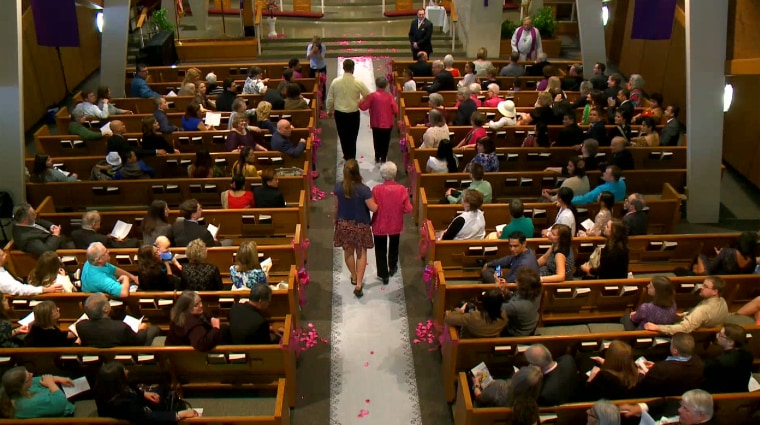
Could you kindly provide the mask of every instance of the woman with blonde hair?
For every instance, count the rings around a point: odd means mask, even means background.
[[[48,287],[55,284],[60,284],[63,288],[64,292],[75,292],[76,290],[65,270],[64,270],[59,257],[55,251],[50,251],[44,253],[39,257],[35,266],[29,274],[27,280],[29,284],[36,286]]]
[[[473,62],[474,66],[474,70],[478,78],[486,77],[487,72],[488,68],[493,67],[493,63],[487,60],[488,50],[484,47],[480,47],[476,53],[476,60]]]
[[[234,266],[230,266],[230,277],[233,283],[232,290],[250,290],[255,285],[261,284],[268,285],[268,276],[269,266],[262,266],[259,260],[256,241],[247,241],[242,243],[238,249]]]
[[[270,115],[272,108],[272,103],[265,101],[261,101],[257,104],[256,111],[256,119],[258,123],[258,127],[269,130],[273,135],[276,131],[276,127],[274,123],[270,120]]]
[[[197,87],[198,83],[202,80],[202,74],[200,70],[196,67],[192,67],[186,70],[184,79],[182,84],[192,83]]]
[[[69,402],[59,385],[73,386],[72,379],[50,375],[44,375],[36,377],[23,366],[19,366],[6,371],[2,377],[2,386],[0,390],[0,411],[3,417],[16,419],[53,418],[73,415],[75,409],[74,404]]]
[[[28,334],[24,340],[24,346],[29,347],[63,347],[73,345],[78,336],[71,331],[62,331],[59,327],[60,310],[53,301],[45,300],[33,307],[34,319]]]
[[[612,399],[626,399],[635,397],[635,388],[640,378],[639,372],[633,357],[633,351],[630,345],[618,340],[613,340],[605,352],[604,358],[594,357],[592,359],[602,364],[592,369],[586,384],[586,400],[596,400],[602,397]]]
[[[195,239],[189,243],[185,251],[189,263],[184,265],[181,272],[181,289],[185,290],[204,291],[216,291],[224,289],[219,268],[215,265],[206,263],[207,255],[207,245],[200,239]]]
[[[351,284],[356,286],[353,294],[358,298],[363,297],[363,279],[367,262],[367,250],[374,248],[374,242],[371,227],[370,211],[376,212],[378,207],[369,188],[363,183],[358,164],[355,159],[350,159],[345,162],[343,173],[343,181],[336,184],[334,191],[335,200],[334,215],[335,219],[334,246],[343,248],[344,254],[344,259],[351,276]]]
[[[258,151],[268,151],[265,147],[257,143],[253,133],[248,126],[247,119],[241,114],[235,114],[230,120],[231,127],[225,143],[225,147],[228,152],[239,151],[245,147],[249,147]]]

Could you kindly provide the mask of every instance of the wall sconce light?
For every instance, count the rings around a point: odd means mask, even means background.
[[[726,84],[724,89],[723,102],[723,108],[724,112],[728,111],[731,105],[733,98],[733,91],[734,93],[733,86],[730,84]]]
[[[103,31],[104,23],[103,12],[98,12],[96,15],[96,25],[99,32],[102,33]]]
[[[609,10],[607,5],[603,5],[602,8],[602,18],[603,26],[606,26],[608,22],[609,16]]]

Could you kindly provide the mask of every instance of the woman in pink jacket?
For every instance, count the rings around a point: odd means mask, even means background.
[[[370,124],[373,134],[373,140],[375,155],[375,164],[386,163],[391,134],[398,111],[398,106],[396,100],[393,95],[385,91],[388,85],[388,80],[384,77],[378,77],[376,80],[376,91],[363,99],[359,105],[359,108],[364,111],[369,110],[370,114]]]
[[[384,285],[388,285],[390,276],[394,275],[398,269],[398,251],[400,235],[403,228],[404,215],[412,212],[412,207],[406,187],[395,181],[397,166],[392,162],[384,162],[380,168],[380,174],[383,179],[383,183],[375,186],[371,191],[377,205],[377,209],[372,219],[372,230],[374,238],[377,273]]]

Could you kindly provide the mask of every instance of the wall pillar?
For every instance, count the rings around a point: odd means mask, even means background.
[[[457,33],[463,35],[463,41],[467,58],[475,58],[477,52],[480,47],[486,47],[489,58],[498,58],[500,49],[500,37],[494,37],[494,34],[500,34],[503,8],[503,3],[499,1],[489,0],[487,8],[482,0],[453,0],[460,20]],[[442,57],[446,53],[438,55],[442,52],[434,52],[435,57]]]
[[[3,133],[2,150],[0,157],[0,167],[3,171],[0,181],[0,190],[11,193],[14,203],[20,203],[26,201],[24,167],[25,147],[23,110],[24,111],[22,62],[22,29],[21,22],[22,0],[12,0],[4,2],[3,12],[0,16],[0,39],[4,40],[3,59],[0,63],[0,108],[3,112],[0,116],[0,127]]]
[[[602,0],[576,0],[576,7],[579,30],[579,35],[584,73],[584,78],[589,79],[593,77],[593,68],[595,63],[600,62],[606,64],[605,34],[602,19]]]
[[[726,44],[728,12],[728,2],[720,1],[686,0],[686,34],[687,114],[686,118],[688,139],[687,162],[688,171],[687,176],[688,198],[687,203],[687,220],[691,223],[715,223],[719,222],[720,202],[723,123],[723,96],[725,81]]]
[[[113,98],[126,97],[124,82],[127,63],[127,56],[129,25],[129,12],[130,0],[105,0],[103,12],[104,23],[101,46],[101,67],[100,71],[101,85],[110,87]]]

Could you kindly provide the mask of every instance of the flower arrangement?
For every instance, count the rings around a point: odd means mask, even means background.
[[[266,11],[269,15],[270,17],[274,17],[274,13],[279,11],[279,3],[275,0],[267,0],[265,7]]]

